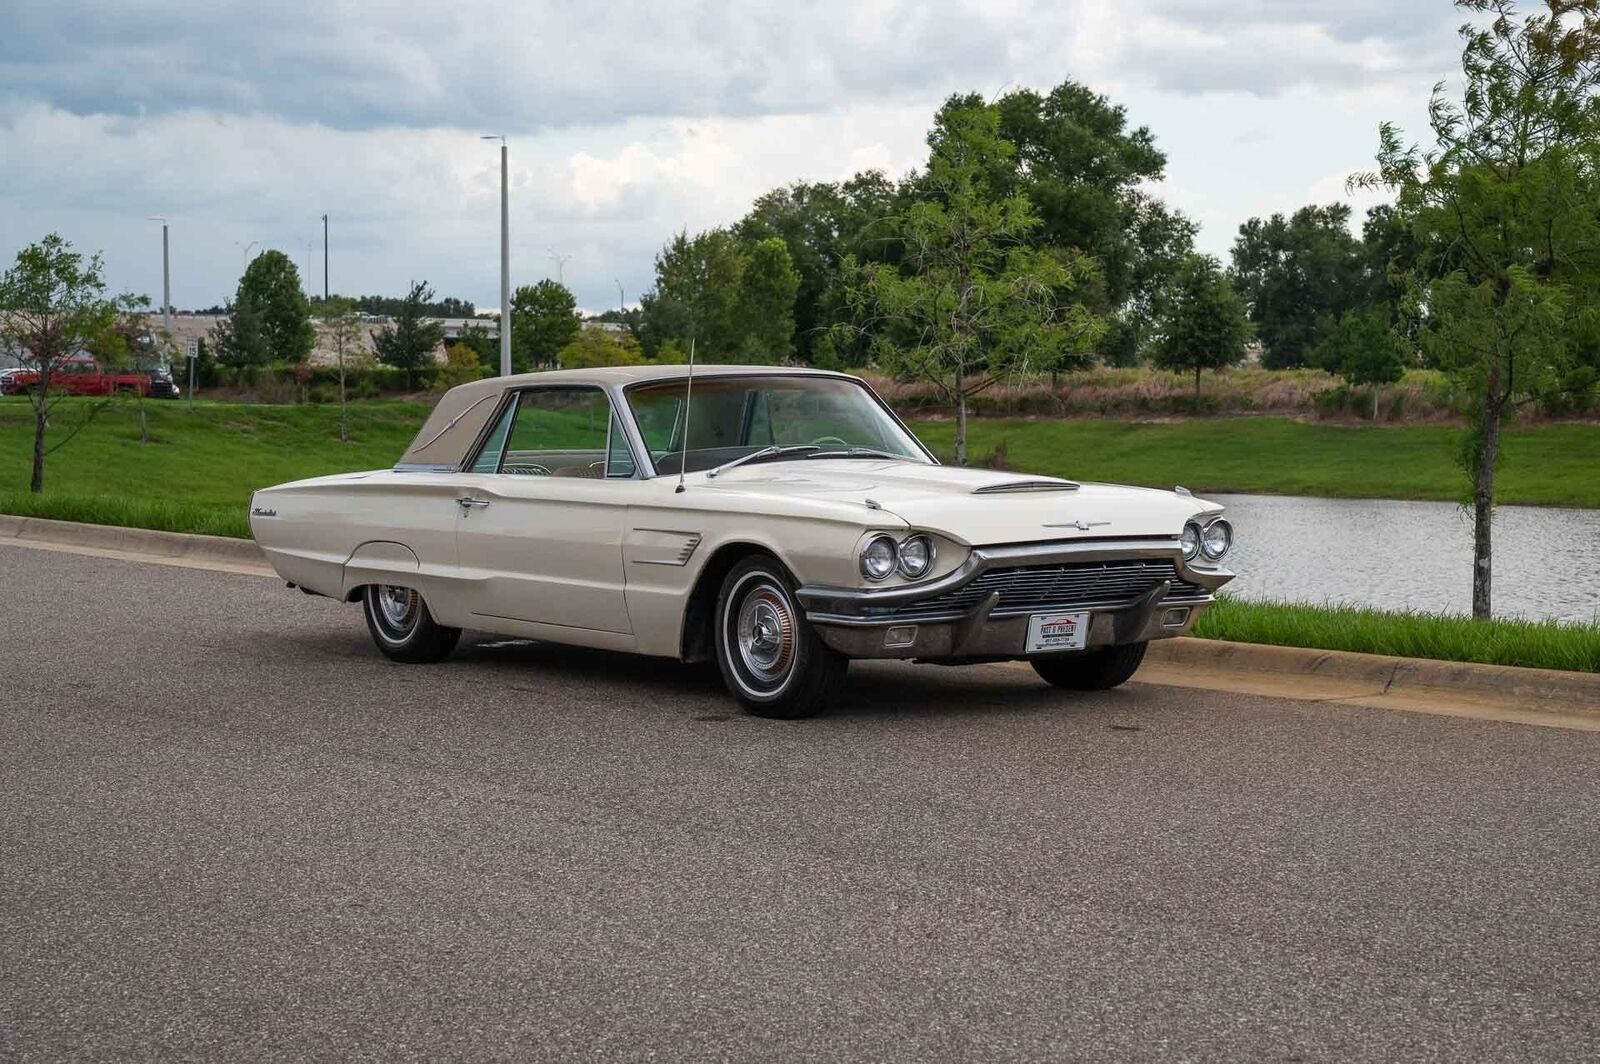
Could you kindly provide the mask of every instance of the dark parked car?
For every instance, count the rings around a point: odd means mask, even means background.
[[[168,398],[175,399],[180,396],[181,390],[174,380],[169,370],[162,368],[155,368],[148,371],[150,382],[148,393],[152,398]]]

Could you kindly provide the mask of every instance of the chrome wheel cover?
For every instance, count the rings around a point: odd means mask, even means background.
[[[408,634],[415,625],[419,610],[420,598],[413,589],[389,585],[377,585],[374,594],[379,619],[384,627],[398,637]]]
[[[768,580],[764,580],[747,592],[738,602],[729,633],[736,660],[749,686],[759,693],[769,693],[786,685],[795,660],[797,643],[797,619],[788,597]]]

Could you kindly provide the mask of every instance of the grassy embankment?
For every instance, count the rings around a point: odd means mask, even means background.
[[[390,466],[409,443],[428,409],[426,405],[388,402],[350,405],[350,444],[338,442],[338,407],[198,403],[192,412],[178,402],[146,402],[151,442],[141,446],[132,400],[119,400],[100,412],[82,432],[46,459],[45,492],[37,497],[27,492],[32,454],[32,413],[21,399],[0,400],[0,512],[66,520],[241,537],[248,536],[246,509],[251,490],[306,476]],[[88,404],[70,400],[60,408],[58,440],[81,417]]]
[[[992,419],[969,422],[969,459],[977,465],[1001,448],[1008,468],[1073,478],[1166,487],[1182,484],[1197,492],[1231,492],[1461,501],[1468,484],[1456,461],[1461,430],[1449,425],[1345,426],[1277,418],[1235,418],[1146,423],[1125,421]],[[1600,508],[1600,424],[1571,422],[1508,428],[1504,436],[1504,460],[1497,484],[1500,503]],[[916,420],[910,426],[936,453],[953,453],[954,426],[951,421]]]
[[[336,407],[200,403],[191,414],[182,403],[147,403],[152,443],[141,446],[131,403],[113,404],[47,462],[45,495],[27,493],[32,421],[23,402],[5,399],[0,402],[0,512],[88,522],[237,536],[248,535],[245,510],[250,490],[311,475],[389,466],[403,450],[427,411],[424,404],[362,403],[351,405],[351,444],[338,440]],[[1004,441],[1012,467],[1077,477],[1158,485],[1184,483],[1198,491],[1259,491],[1328,495],[1456,499],[1461,477],[1452,461],[1455,433],[1449,427],[1341,428],[1272,418],[1144,424],[1090,421],[982,421],[973,423],[974,454],[982,455]],[[1462,618],[1228,600],[1207,613],[1196,633],[1211,638],[1536,667],[1600,671],[1600,627],[1499,621],[1481,625]],[[1600,507],[1600,425],[1550,424],[1508,432],[1503,501]],[[915,427],[933,447],[948,452],[952,427],[946,422],[918,422]],[[59,421],[69,424],[80,412],[67,404]]]

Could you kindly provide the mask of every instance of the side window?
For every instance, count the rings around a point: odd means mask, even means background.
[[[511,475],[570,477],[600,479],[607,476],[608,457],[611,451],[610,429],[614,419],[607,396],[598,387],[532,389],[520,394],[498,472]],[[618,444],[625,454],[626,445],[619,435]],[[631,475],[631,470],[615,475]]]
[[[682,403],[681,397],[660,389],[653,389],[635,393],[631,403],[637,426],[648,449],[658,457],[679,447],[678,434]]]
[[[636,466],[624,432],[617,416],[613,411],[609,428],[609,441],[607,457],[606,476],[610,478],[632,478],[636,472]]]
[[[516,408],[516,403],[514,398],[502,412],[496,424],[470,468],[471,473],[494,473],[498,471],[501,458],[505,449],[506,439]]]

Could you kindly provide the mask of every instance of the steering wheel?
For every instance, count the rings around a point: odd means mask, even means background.
[[[844,447],[849,446],[846,441],[836,436],[826,435],[817,437],[809,442],[813,445],[822,445],[829,444]]]

